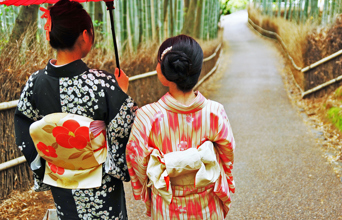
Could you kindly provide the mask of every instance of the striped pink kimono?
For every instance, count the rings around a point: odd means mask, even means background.
[[[232,173],[235,143],[229,121],[223,106],[215,101],[207,100],[201,93],[196,92],[197,95],[194,101],[188,107],[178,102],[168,93],[161,98],[158,102],[147,105],[138,110],[126,151],[127,162],[135,199],[144,201],[147,209],[146,214],[154,219],[224,219],[228,212],[231,202],[230,193],[235,191],[234,183]],[[220,174],[216,181],[206,186],[196,187],[192,181],[190,185],[181,185],[173,184],[169,177],[160,178],[162,182],[166,182],[166,192],[171,186],[172,198],[170,203],[158,191],[147,175],[147,169],[152,152],[156,149],[162,155],[172,152],[183,151],[192,148],[197,148],[206,141],[210,141],[214,144],[216,159],[219,165]],[[166,164],[161,161],[161,165]]]

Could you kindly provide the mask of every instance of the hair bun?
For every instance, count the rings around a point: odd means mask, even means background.
[[[180,35],[175,37],[169,38],[163,42],[159,49],[158,54],[158,60],[161,66],[161,70],[166,79],[177,84],[178,89],[182,91],[189,91],[196,85],[199,76],[201,72],[203,60],[203,52],[199,44],[192,38],[188,36],[184,35]],[[173,48],[169,51],[168,48]]]
[[[183,52],[176,51],[172,53],[170,53],[169,63],[171,68],[177,73],[183,76],[183,75],[186,76],[189,74],[190,64],[191,66],[191,61],[187,55]]]

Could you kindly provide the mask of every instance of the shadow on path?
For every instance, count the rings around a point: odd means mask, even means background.
[[[224,18],[222,22],[224,29],[224,39],[228,45],[228,67],[221,81],[221,87],[216,94],[212,94],[209,98],[224,104],[230,120],[237,143],[235,161],[233,173],[236,185],[236,192],[233,196],[232,206],[227,219],[342,219],[342,184],[333,172],[330,166],[322,156],[322,152],[297,111],[292,106],[287,96],[281,76],[279,72],[283,66],[283,62],[276,49],[254,33],[247,25],[247,11],[240,11]]]

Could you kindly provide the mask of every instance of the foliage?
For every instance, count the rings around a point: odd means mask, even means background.
[[[221,13],[225,15],[228,14],[233,13],[240,10],[245,9],[246,9],[248,1],[249,0],[220,0]]]
[[[342,130],[342,109],[338,107],[333,107],[329,109],[327,113],[329,119],[341,132]]]

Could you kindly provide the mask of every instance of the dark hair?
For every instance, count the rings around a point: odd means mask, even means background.
[[[186,92],[191,91],[194,87],[198,81],[199,76],[201,72],[203,60],[203,52],[200,46],[194,39],[189,36],[185,35],[177,35],[179,36],[172,37],[165,40],[161,45],[158,52],[158,62],[160,63],[162,72],[165,77],[168,81],[174,82],[181,91]],[[161,56],[165,50],[167,51],[162,58]],[[166,49],[172,46],[171,50]]]
[[[94,30],[92,21],[88,13],[84,10],[82,5],[77,2],[66,0],[60,0],[53,6],[49,8],[50,10],[51,21],[50,44],[53,48],[58,49],[71,49],[74,45],[77,39],[82,32],[86,29],[92,36],[94,42]]]

